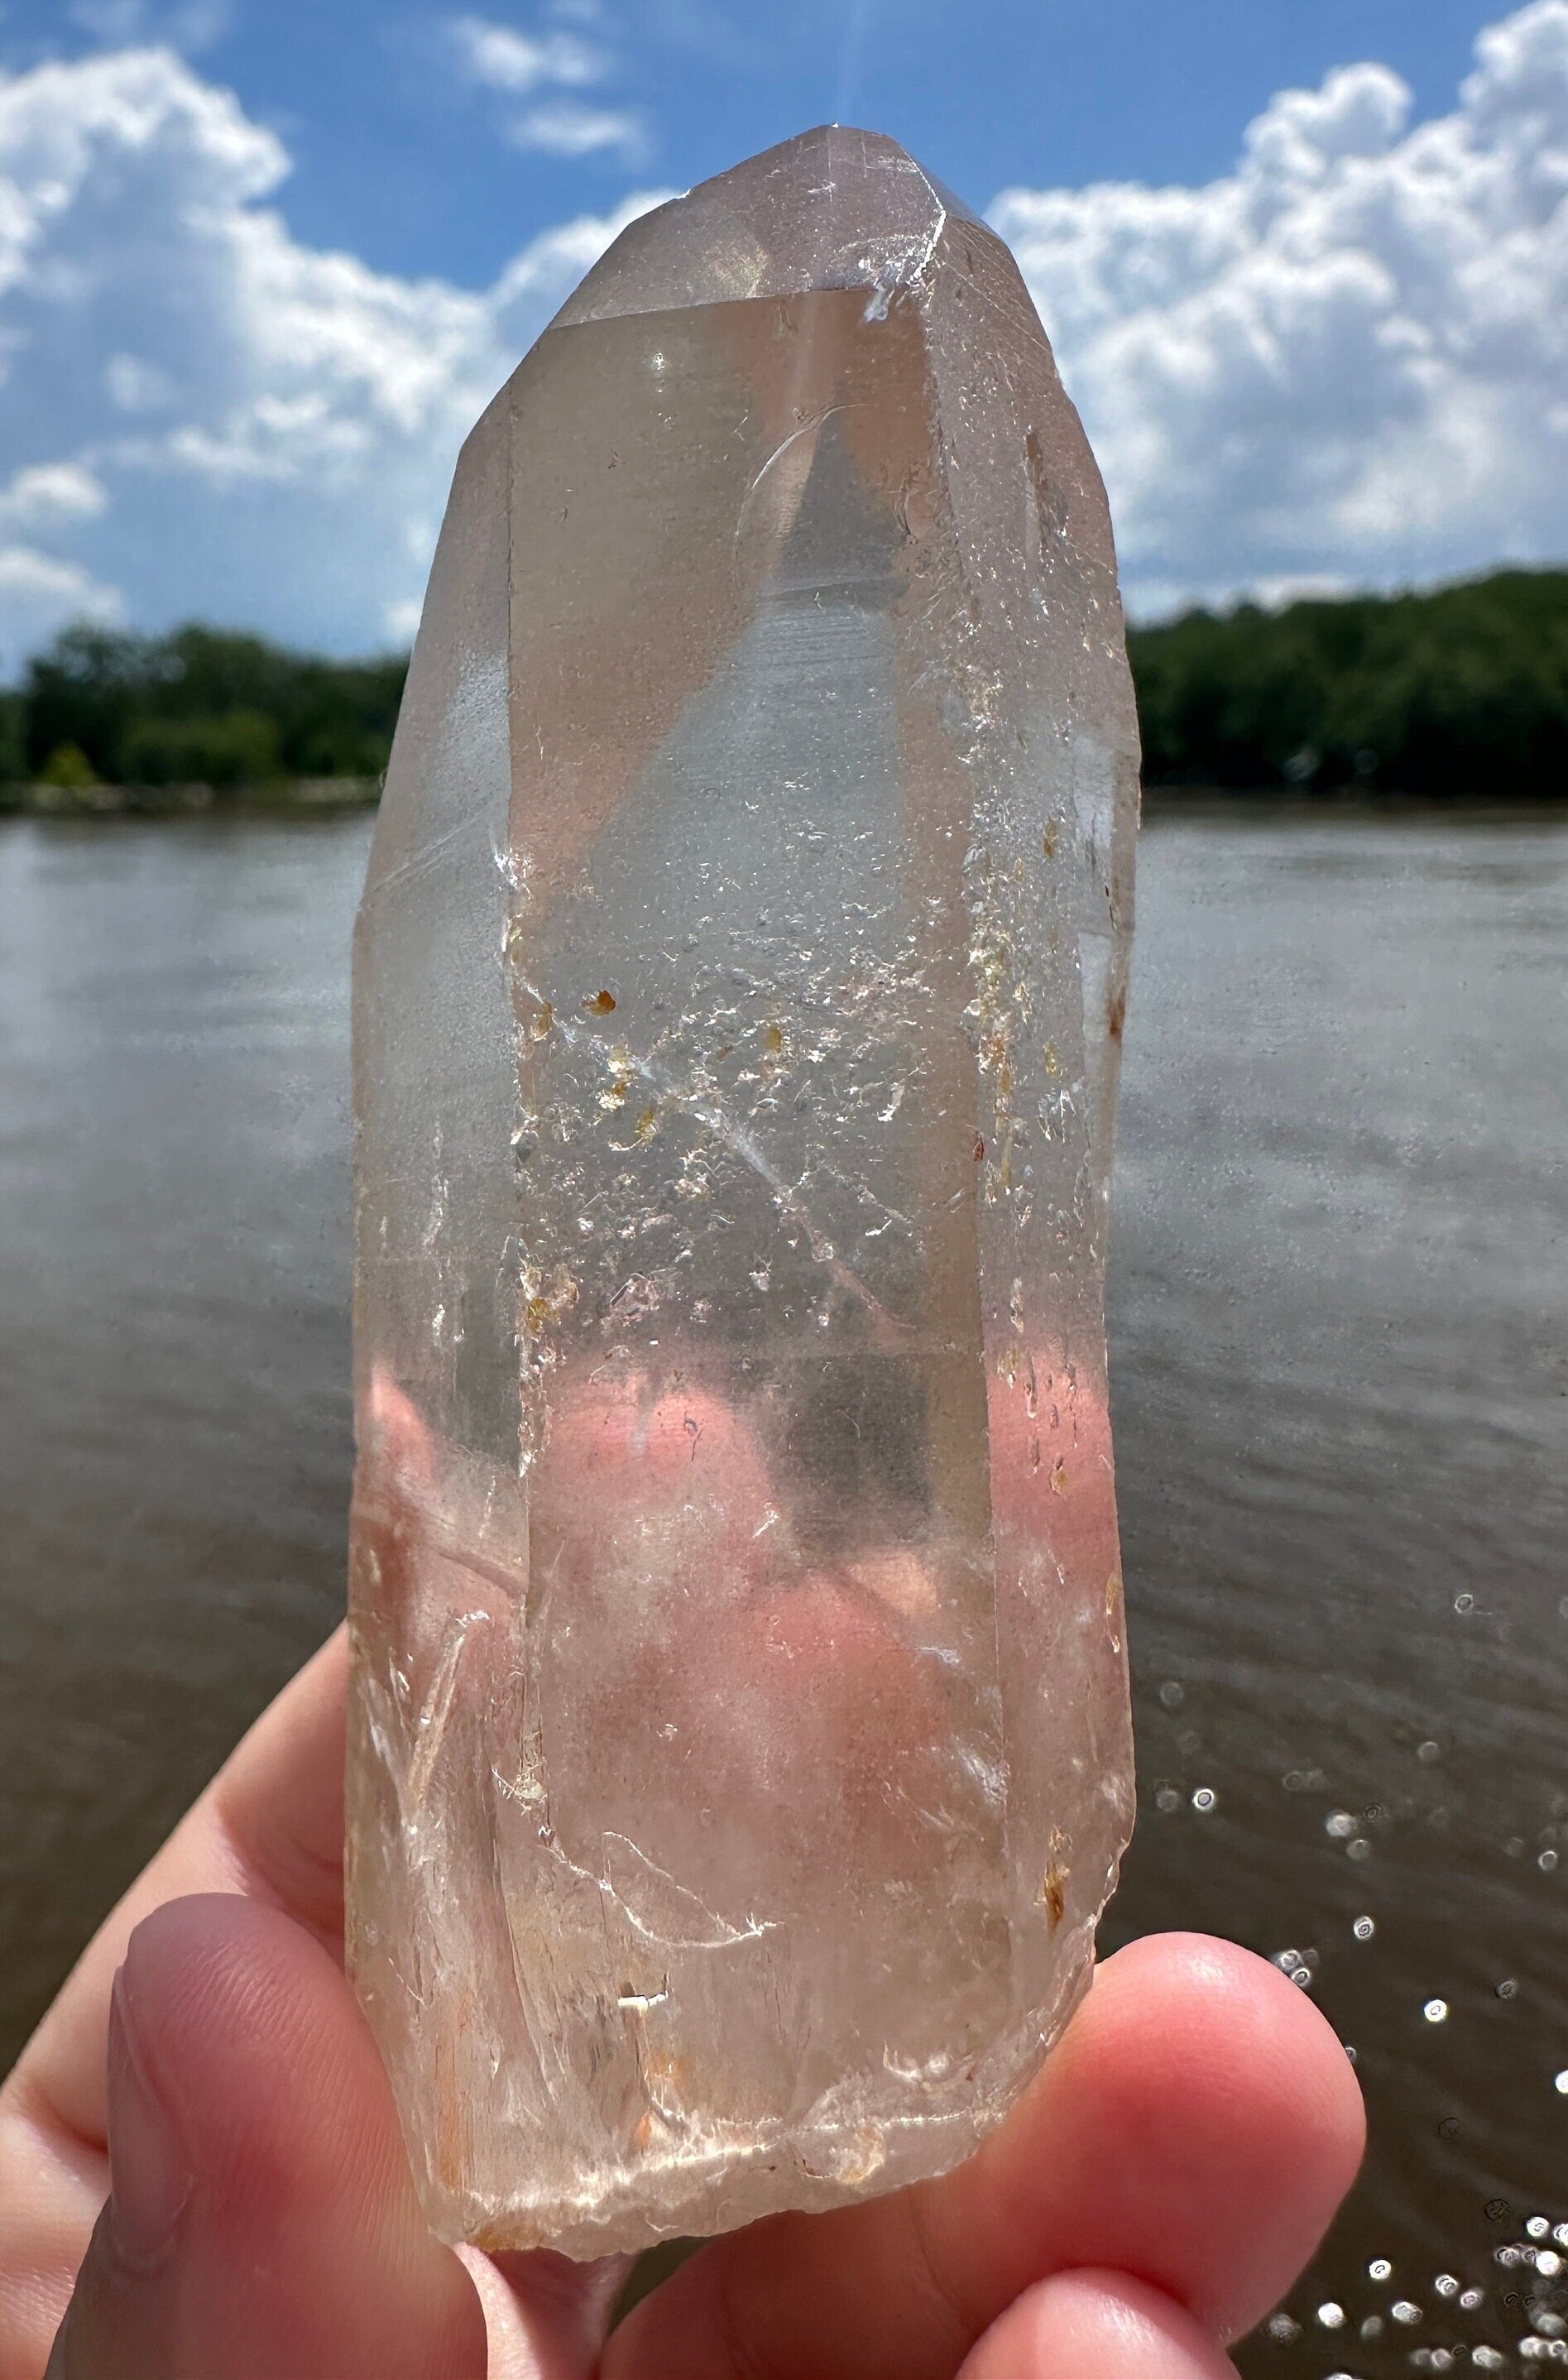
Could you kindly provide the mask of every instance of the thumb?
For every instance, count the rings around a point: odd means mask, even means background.
[[[114,1989],[109,2051],[110,2196],[96,2227],[45,2376],[52,2380],[483,2380],[487,2356],[481,2305],[459,2260],[432,2237],[416,2204],[384,2074],[348,1987],[324,1949],[280,1912],[236,1896],[199,1896],[166,1903],[135,1929]]]
[[[1055,2275],[1025,2292],[982,2338],[960,2370],[957,2380],[1237,2380],[1236,2367],[1192,2314],[1165,2292],[1126,2273],[1079,2271]]]

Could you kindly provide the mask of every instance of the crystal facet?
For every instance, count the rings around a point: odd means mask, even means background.
[[[1130,920],[1137,744],[1108,517],[1095,465],[1007,250],[890,140],[833,128],[800,137],[636,222],[591,273],[478,424],[457,467],[379,820],[357,941],[359,1465],[351,1560],[350,1961],[394,2082],[423,2203],[447,2238],[594,2254],[886,2190],[960,2159],[1014,2100],[1077,1998],[1131,1818],[1131,1764],[1101,1315],[1107,1179]]]

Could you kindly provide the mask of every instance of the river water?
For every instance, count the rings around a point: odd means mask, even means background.
[[[1226,1933],[1291,1965],[1355,2050],[1374,2119],[1365,2180],[1313,2273],[1241,2358],[1249,2374],[1310,2375],[1516,2368],[1519,2340],[1568,2306],[1568,815],[1351,815],[1268,808],[1154,813],[1145,832],[1113,1236],[1113,1387],[1139,1740],[1140,1825],[1106,1938],[1181,1924]],[[369,823],[11,822],[0,835],[0,2063],[12,2054],[86,1933],[253,1713],[331,1624],[340,1599],[348,1475],[346,950]]]

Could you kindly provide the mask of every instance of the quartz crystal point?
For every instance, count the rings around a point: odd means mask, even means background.
[[[1137,740],[1106,505],[1095,465],[1012,258],[890,140],[829,128],[761,155],[634,223],[587,277],[473,431],[456,468],[377,827],[357,938],[358,1285],[349,1856],[351,1968],[391,2074],[424,2205],[447,2239],[592,2255],[887,2190],[961,2159],[1015,2100],[1079,1996],[1131,1818],[1130,1746],[1101,1313],[1107,1181],[1130,921]]]

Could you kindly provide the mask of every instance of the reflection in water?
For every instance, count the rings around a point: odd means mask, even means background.
[[[1356,2049],[1375,2122],[1368,2174],[1337,2237],[1287,2309],[1300,2334],[1243,2350],[1252,2374],[1404,2376],[1413,2353],[1520,2338],[1568,2206],[1568,1822],[1561,1749],[1568,1633],[1564,1512],[1563,975],[1568,834],[1561,823],[1280,817],[1156,820],[1146,833],[1112,1246],[1112,1379],[1141,1761],[1140,1822],[1109,1937],[1164,1924],[1207,1925],[1284,1958]],[[346,945],[365,853],[362,823],[281,829],[209,823],[0,832],[0,1226],[7,1255],[0,1472],[6,1570],[0,1736],[12,1753],[0,1841],[5,2030],[13,2046],[88,1926],[254,1709],[326,1626],[341,1594],[347,1467]],[[855,1589],[871,1644],[925,1626],[899,1605],[930,1590],[899,1555]]]
[[[1437,819],[1228,817],[1155,825],[1147,837],[1113,1236],[1112,1383],[1139,1722],[1140,1822],[1108,1938],[1181,1920],[1233,1933],[1296,1972],[1354,2048],[1373,2116],[1367,2174],[1318,2271],[1290,2301],[1301,2338],[1248,2351],[1256,2373],[1405,2374],[1410,2354],[1513,2342],[1562,2277],[1496,2260],[1537,2217],[1568,2220],[1568,2111],[1551,2087],[1568,2030],[1568,1779],[1562,1761],[1568,1649],[1565,1378],[1563,937],[1568,921],[1568,833],[1562,820],[1500,824]],[[1343,2332],[1317,2325],[1322,2301],[1343,2306]]]

